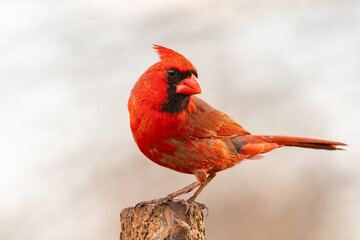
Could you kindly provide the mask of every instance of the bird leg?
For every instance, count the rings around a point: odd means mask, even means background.
[[[197,181],[189,185],[168,195],[168,196],[164,198],[170,200],[171,200],[178,196],[191,192],[192,190],[201,185],[201,183]]]
[[[205,171],[203,170],[196,170],[194,173],[197,179],[197,181],[185,187],[170,194],[163,198],[140,202],[134,207],[141,206],[151,203],[155,203],[155,204],[151,209],[151,213],[153,212],[156,207],[160,205],[169,201],[171,201],[175,198],[179,196],[190,192],[196,188],[197,187],[199,187],[192,197],[191,197],[186,201],[181,200],[181,204],[182,202],[186,207],[186,212],[188,211],[189,207],[188,203],[186,202],[191,202],[195,203],[202,209],[206,209],[207,211],[206,217],[207,216],[209,211],[207,206],[204,204],[194,201],[195,199],[205,187],[216,175],[215,173],[207,175]]]
[[[195,203],[202,209],[206,209],[206,215],[207,217],[209,213],[209,209],[205,204],[201,203],[195,201],[196,198],[200,193],[209,183],[216,175],[216,173],[211,173],[213,174],[209,174],[206,179],[200,186],[192,196],[188,199],[186,203],[189,202]],[[184,204],[186,205],[186,212],[187,212],[189,207],[188,204]]]
[[[209,183],[216,175],[216,173],[212,173],[210,174],[209,174],[205,181],[203,183],[202,182],[200,186],[196,191],[188,200],[189,201],[194,201],[196,198],[200,193]]]
[[[192,191],[195,188],[201,185],[201,182],[196,181],[189,185],[175,192],[171,193],[165,197],[163,198],[154,199],[149,201],[143,201],[137,204],[136,204],[135,208],[145,206],[146,204],[155,203],[153,207],[152,205],[150,212],[153,213],[156,207],[157,207],[164,203],[171,201],[178,196],[185,194]],[[179,201],[186,206],[186,212],[188,211],[189,207],[187,203],[183,200]]]

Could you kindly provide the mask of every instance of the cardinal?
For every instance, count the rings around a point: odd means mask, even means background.
[[[193,64],[182,55],[170,49],[157,45],[153,46],[160,57],[159,61],[146,70],[134,85],[128,102],[128,106],[132,135],[140,150],[147,158],[160,165],[179,172],[195,175],[196,181],[189,185],[162,198],[153,201],[157,203],[162,203],[198,188],[188,201],[193,201],[210,181],[215,177],[216,173],[232,167],[245,159],[255,159],[267,152],[285,146],[332,150],[337,150],[346,144],[340,142],[323,140],[311,138],[284,136],[253,135],[246,130],[230,116],[214,108],[204,101],[194,95],[202,93],[197,79],[199,74]]]

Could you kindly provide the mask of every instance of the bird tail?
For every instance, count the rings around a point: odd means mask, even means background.
[[[346,144],[340,142],[324,140],[311,138],[298,137],[280,136],[266,136],[256,135],[253,137],[260,139],[265,142],[270,143],[275,143],[282,146],[289,146],[300,147],[317,149],[334,150],[345,150],[337,146],[346,146]]]
[[[339,142],[318,139],[310,138],[299,137],[281,136],[254,135],[245,135],[240,137],[241,139],[241,148],[239,148],[240,152],[245,155],[251,156],[255,156],[259,154],[265,153],[277,148],[284,146],[290,146],[308,148],[318,149],[333,150],[345,150],[337,146],[346,146],[346,144]]]

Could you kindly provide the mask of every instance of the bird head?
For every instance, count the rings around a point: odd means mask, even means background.
[[[155,108],[163,112],[166,112],[172,114],[180,113],[187,108],[192,95],[201,93],[201,89],[197,80],[197,71],[190,61],[180,54],[170,49],[158,45],[154,45],[154,48],[157,52],[160,58],[160,61],[151,66],[140,78],[133,90],[134,91],[140,88],[141,92],[137,94],[139,98],[142,98],[144,104],[151,104]]]
[[[192,95],[201,93],[201,90],[197,80],[197,75],[198,77],[197,71],[190,61],[180,54],[168,48],[163,47],[158,45],[154,45],[154,49],[156,50],[159,55],[161,59],[160,64],[162,66],[162,70],[166,75],[169,87],[175,87],[175,93],[178,94]]]

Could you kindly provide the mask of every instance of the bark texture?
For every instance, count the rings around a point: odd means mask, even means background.
[[[154,203],[147,203],[133,207],[126,208],[122,210],[120,215],[121,227],[120,240],[132,240],[136,239],[147,240],[181,240],[205,240],[204,214],[196,203],[190,203],[184,204],[184,202],[178,201],[172,201],[155,207],[151,213],[151,209],[154,205]]]

